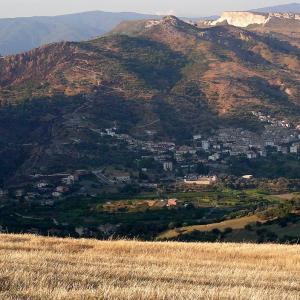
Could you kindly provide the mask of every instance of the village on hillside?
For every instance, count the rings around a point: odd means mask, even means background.
[[[184,145],[178,145],[174,142],[166,141],[155,141],[153,136],[157,133],[153,130],[145,130],[146,139],[140,140],[127,134],[118,133],[118,126],[102,129],[88,128],[102,138],[108,138],[112,144],[124,143],[128,150],[136,154],[136,169],[130,169],[118,166],[112,166],[100,168],[68,171],[54,174],[35,174],[22,178],[21,182],[0,190],[0,202],[5,203],[8,198],[17,201],[33,202],[37,201],[43,205],[50,206],[70,195],[89,196],[95,197],[103,191],[132,184],[137,185],[142,190],[157,190],[161,185],[198,186],[209,186],[216,183],[220,175],[225,174],[233,159],[240,157],[246,160],[256,160],[262,158],[266,158],[271,154],[276,153],[281,156],[289,155],[298,156],[300,152],[300,127],[293,126],[284,120],[278,120],[262,113],[253,111],[252,115],[264,124],[264,131],[260,134],[240,128],[221,128],[215,131],[213,135],[196,135]],[[245,180],[253,177],[253,174],[240,174]],[[80,144],[81,140],[77,139],[74,143]]]

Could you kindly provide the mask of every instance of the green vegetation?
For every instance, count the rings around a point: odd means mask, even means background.
[[[51,229],[55,228],[60,236],[71,235],[76,236],[75,228],[81,226],[88,229],[91,235],[99,238],[108,237],[111,233],[102,233],[97,228],[109,224],[114,227],[114,235],[130,237],[137,237],[148,240],[154,239],[169,228],[175,230],[178,239],[188,240],[197,238],[211,240],[211,234],[218,237],[231,239],[247,225],[260,220],[265,224],[261,228],[278,228],[276,224],[283,224],[283,220],[296,224],[300,221],[297,215],[290,221],[289,217],[299,205],[298,203],[284,201],[257,190],[247,190],[241,191],[229,189],[214,189],[201,192],[195,192],[185,193],[181,192],[173,193],[165,193],[164,198],[177,198],[179,202],[178,207],[166,207],[158,195],[151,193],[127,195],[123,193],[111,194],[107,193],[95,198],[87,197],[72,197],[56,203],[53,207],[49,208],[37,204],[27,205],[11,205],[1,210],[0,216],[3,221],[2,225],[8,227],[13,232],[19,232],[33,228],[38,228],[40,232],[46,234]],[[296,233],[296,229],[288,232],[292,238]],[[186,231],[179,228],[188,226],[193,230]],[[195,234],[197,228],[202,228],[203,233]],[[221,227],[212,224],[225,221]],[[254,232],[257,225],[251,228],[251,232]],[[214,230],[210,235],[204,232]],[[222,229],[217,234],[215,229]],[[236,221],[240,218],[246,222]],[[249,226],[244,230],[249,231]],[[208,226],[208,230],[204,230]]]
[[[284,155],[272,153],[266,158],[262,158],[253,160],[249,160],[243,157],[236,159],[231,159],[230,166],[230,173],[234,175],[239,176],[245,174],[252,174],[258,178],[295,178],[299,178],[300,170],[300,161],[299,156],[295,155]]]

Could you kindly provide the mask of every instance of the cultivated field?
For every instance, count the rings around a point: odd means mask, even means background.
[[[279,245],[223,244],[146,243],[134,241],[105,241],[64,239],[37,237],[28,235],[0,235],[0,299],[133,299],[270,299],[274,300],[291,299],[300,299],[300,246]]]

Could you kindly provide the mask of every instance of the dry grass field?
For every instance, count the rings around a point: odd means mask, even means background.
[[[30,236],[32,235],[0,235],[0,299],[44,299],[150,299],[250,299],[257,300],[270,299],[274,300],[293,299],[300,299],[300,246],[278,245],[226,244],[193,243],[189,244],[179,243],[158,243],[131,241],[103,241],[64,239]]]
[[[242,229],[246,226],[244,225],[252,224],[258,221],[263,222],[263,220],[259,218],[259,217],[255,215],[251,215],[251,216],[242,217],[240,218],[232,219],[217,223],[213,223],[206,225],[195,225],[182,227],[165,231],[158,236],[158,240],[167,239],[169,239],[177,237],[181,234],[189,233],[195,230],[207,232],[205,231],[211,231],[215,229],[223,230],[227,228],[238,229]]]

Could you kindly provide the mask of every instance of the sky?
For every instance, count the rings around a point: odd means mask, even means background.
[[[207,16],[219,14],[225,10],[244,10],[268,6],[279,5],[289,3],[285,0],[0,0],[0,18],[27,16],[56,15],[79,12],[96,10],[111,11],[117,12],[122,11],[126,11],[156,14],[171,14],[179,16]],[[300,1],[291,0],[290,2],[300,2]]]

